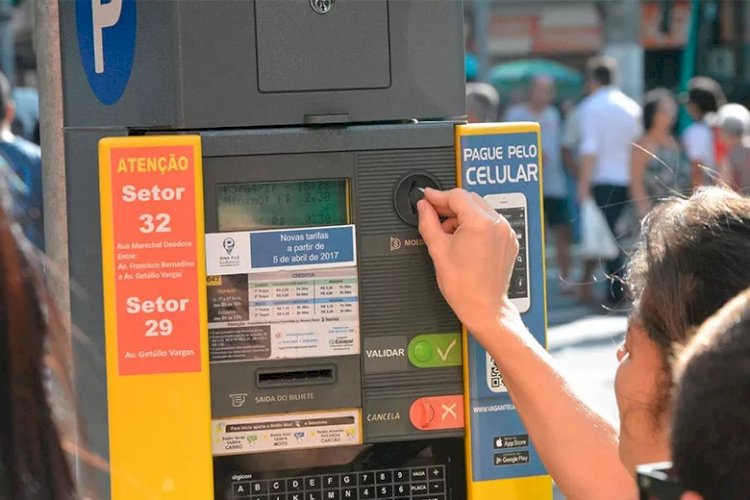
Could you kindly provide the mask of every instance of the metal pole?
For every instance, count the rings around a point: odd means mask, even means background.
[[[613,57],[617,60],[620,71],[620,86],[624,92],[636,100],[640,100],[644,87],[644,56],[640,41],[641,23],[641,5],[639,0],[609,0],[604,2],[604,26],[605,42],[604,53]]]
[[[487,82],[490,61],[489,47],[488,40],[488,28],[490,12],[491,10],[488,5],[489,0],[475,0],[474,34],[478,60],[479,65],[478,76],[478,81]]]
[[[700,21],[702,5],[700,0],[691,0],[691,13],[690,26],[687,41],[681,55],[680,72],[680,90],[686,90],[687,82],[695,75],[697,53],[700,30]],[[679,126],[680,132],[690,124],[691,120],[684,107],[680,107]]]
[[[40,107],[40,134],[43,169],[43,198],[45,238],[45,249],[47,257],[47,283],[52,296],[55,300],[65,332],[67,344],[72,349],[72,334],[69,269],[65,155],[63,127],[63,100],[58,0],[36,0],[34,16],[34,44],[36,53]],[[75,402],[69,402],[72,409],[68,418],[66,431],[76,440],[76,445],[80,447],[79,427],[75,411]],[[81,461],[77,459],[74,463],[76,480],[82,497],[89,491]]]
[[[49,263],[48,274],[48,283],[65,322],[66,331],[70,332],[70,315],[67,218],[65,156],[63,132],[62,88],[58,11],[57,0],[37,0],[35,4],[35,44],[37,55],[38,76],[40,100],[40,130],[43,165],[43,184],[46,252]]]

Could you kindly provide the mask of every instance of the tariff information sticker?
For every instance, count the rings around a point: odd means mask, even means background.
[[[210,363],[225,363],[272,359],[309,358],[358,354],[360,350],[359,325],[359,296],[354,226],[349,225],[300,229],[206,234],[207,269],[209,274],[208,302]]]
[[[348,268],[288,271],[212,277],[208,291],[210,363],[248,361],[273,358],[307,358],[358,354],[360,350],[359,333],[358,280],[355,266]]]
[[[148,140],[128,146],[104,141],[100,144],[104,286],[108,331],[114,327],[116,334],[118,374],[123,375],[192,372],[200,372],[201,311],[203,296],[201,243],[202,221],[198,214],[202,207],[202,188],[199,137],[185,137],[160,138],[162,144],[151,146]]]
[[[360,410],[353,409],[336,411],[261,416],[214,420],[212,424],[213,442],[213,452],[214,456],[284,450],[354,445],[362,443]]]

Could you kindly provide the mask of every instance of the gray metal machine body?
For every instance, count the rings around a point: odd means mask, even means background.
[[[137,34],[132,73],[122,97],[112,105],[102,105],[88,87],[76,37],[76,1],[59,0],[63,57],[65,126],[70,127],[118,127],[160,129],[200,129],[242,127],[265,127],[281,125],[395,121],[455,117],[464,115],[462,5],[457,0],[339,0],[329,15],[316,14],[305,1],[248,0],[183,0],[137,1]]]
[[[319,395],[314,404],[295,403],[273,409],[279,412],[326,409],[339,397],[363,408],[363,420],[369,413],[396,415],[400,418],[375,419],[364,427],[365,443],[456,438],[436,454],[462,461],[462,430],[424,432],[409,422],[409,405],[420,397],[462,393],[460,366],[419,371],[404,358],[390,361],[387,369],[364,356],[367,349],[404,348],[416,334],[460,332],[460,326],[440,296],[428,256],[422,246],[392,248],[390,239],[417,240],[417,228],[404,222],[394,209],[394,188],[409,173],[427,172],[446,188],[456,185],[452,119],[464,115],[462,3],[454,0],[339,0],[330,15],[312,12],[309,0],[203,0],[135,0],[137,24],[132,72],[122,96],[113,104],[100,103],[86,79],[77,31],[77,6],[74,0],[59,0],[62,50],[72,321],[84,340],[75,343],[76,385],[86,438],[92,450],[107,459],[108,445],[98,181],[98,142],[102,137],[141,134],[200,133],[203,150],[206,232],[217,232],[215,189],[221,183],[343,178],[351,184],[352,221],[357,230],[362,356],[315,360],[335,364],[338,376],[333,386],[313,388]],[[263,364],[246,364],[212,370],[212,393],[218,402],[227,391],[260,392],[252,387],[254,370]],[[224,417],[233,412],[222,403],[215,403],[212,412]],[[108,482],[104,476],[96,488],[107,498]],[[463,484],[462,462],[451,473]],[[217,484],[218,499],[229,486]],[[280,366],[299,365],[302,360],[288,360]],[[410,453],[425,455],[412,445]]]

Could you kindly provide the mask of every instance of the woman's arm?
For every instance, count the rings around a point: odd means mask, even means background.
[[[610,499],[636,498],[635,483],[622,464],[618,454],[618,434],[611,425],[577,397],[554,366],[552,358],[525,328],[515,307],[508,302],[498,321],[476,332],[475,336],[496,361],[515,406],[543,462],[556,483],[569,499],[605,498]]]
[[[446,299],[460,319],[497,362],[511,397],[546,467],[563,492],[571,499],[605,498],[610,499],[636,498],[635,482],[620,462],[617,447],[617,434],[613,427],[578,399],[554,367],[550,356],[526,329],[517,310],[507,298],[508,284],[518,247],[514,229],[479,197],[459,189],[446,192],[426,190],[425,200],[419,201],[420,230],[435,264],[439,287]],[[441,224],[438,214],[448,218]]]

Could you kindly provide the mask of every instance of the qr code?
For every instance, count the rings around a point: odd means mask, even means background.
[[[502,375],[499,370],[497,365],[493,358],[486,352],[486,367],[487,383],[489,390],[495,393],[503,393],[507,392]]]

